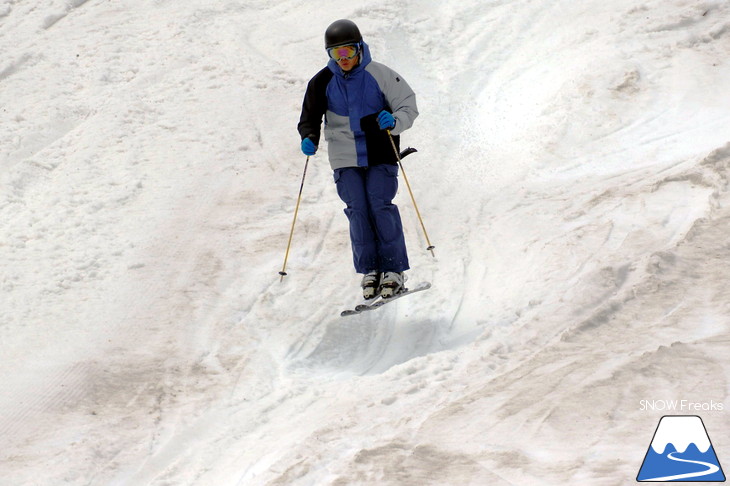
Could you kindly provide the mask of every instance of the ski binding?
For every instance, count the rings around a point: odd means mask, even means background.
[[[374,310],[407,295],[429,289],[431,286],[431,282],[422,282],[409,289],[404,288],[400,292],[389,298],[377,297],[371,302],[358,305],[353,309],[348,309],[341,312],[341,316],[344,317],[359,314],[363,312]]]

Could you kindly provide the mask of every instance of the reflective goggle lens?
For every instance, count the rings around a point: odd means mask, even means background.
[[[329,54],[331,58],[337,61],[344,59],[352,59],[357,55],[359,51],[358,46],[354,45],[343,46],[335,47],[328,49]]]

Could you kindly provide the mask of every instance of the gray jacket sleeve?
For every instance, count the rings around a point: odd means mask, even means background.
[[[419,113],[416,104],[416,95],[404,78],[391,69],[384,65],[376,62],[372,62],[368,65],[368,69],[376,79],[396,120],[396,127],[390,132],[394,135],[398,135],[412,126]]]

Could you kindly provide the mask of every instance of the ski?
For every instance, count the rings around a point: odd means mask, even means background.
[[[378,297],[371,302],[358,305],[353,309],[348,309],[341,312],[341,316],[344,317],[359,314],[363,312],[374,310],[407,295],[429,289],[431,286],[431,282],[421,282],[414,287],[409,289],[405,289],[392,297],[385,299],[381,297]]]

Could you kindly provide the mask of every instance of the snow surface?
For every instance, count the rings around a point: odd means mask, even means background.
[[[725,0],[504,0],[335,2],[158,0],[126,2],[72,0],[0,1],[0,390],[0,485],[586,485],[632,484],[662,412],[640,408],[641,400],[689,400],[726,406],[700,412],[721,461],[730,456],[730,338],[730,241],[728,174],[730,163],[730,4]],[[306,83],[326,62],[321,36],[328,23],[343,16],[358,22],[376,58],[400,72],[417,91],[421,116],[402,140],[420,151],[403,161],[437,255],[430,256],[405,187],[398,196],[413,268],[409,279],[433,281],[433,289],[356,318],[340,319],[339,311],[356,303],[359,279],[351,268],[346,220],[332,182],[324,145],[310,162],[285,282],[278,281],[304,162],[295,128]]]

